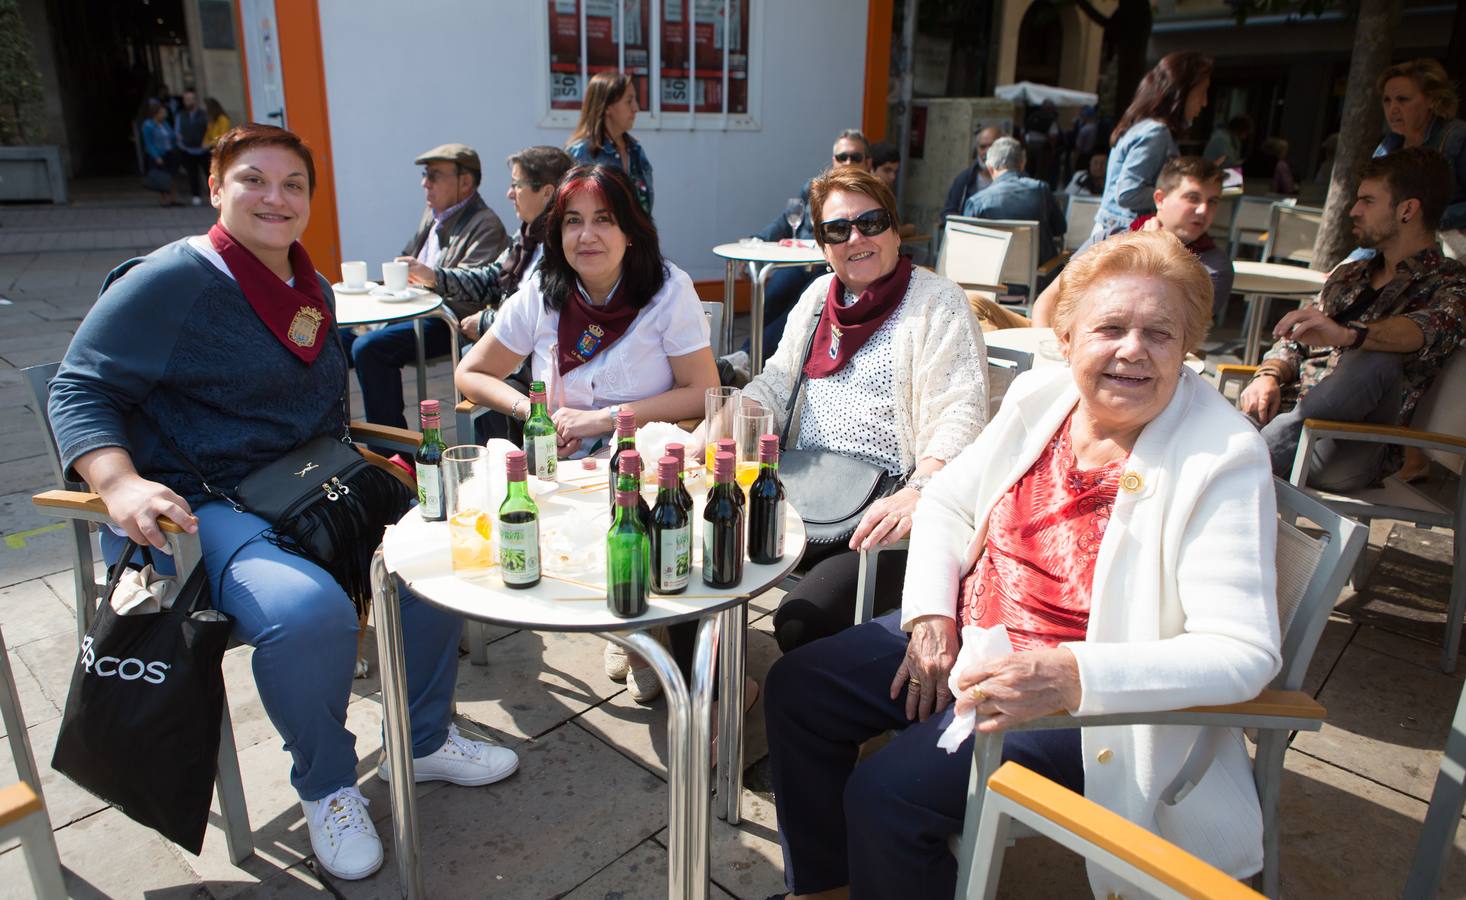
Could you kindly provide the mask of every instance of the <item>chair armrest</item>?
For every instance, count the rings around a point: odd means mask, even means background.
[[[399,452],[414,452],[421,442],[421,433],[405,429],[362,422],[352,422],[349,426],[349,433],[353,441],[372,444],[381,447],[387,447]]]
[[[1255,374],[1259,367],[1254,365],[1230,364],[1219,364],[1217,367],[1218,380],[1228,376],[1237,377],[1246,377]]]
[[[1381,425],[1318,419],[1306,419],[1303,427],[1317,434],[1339,439],[1395,444],[1466,455],[1466,438],[1402,426]]]
[[[695,432],[698,427],[700,427],[704,420],[702,417],[694,417],[681,420],[676,423],[678,427],[690,433]]]
[[[1304,692],[1267,689],[1251,700],[1240,703],[1215,706],[1200,706],[1174,710],[1082,716],[1060,712],[1016,726],[1013,730],[1027,730],[1097,726],[1152,724],[1299,730],[1318,731],[1327,715],[1326,708]]]
[[[1046,276],[1065,265],[1071,254],[1071,251],[1064,250],[1039,265],[1036,269],[1036,274]]]
[[[32,496],[33,507],[43,514],[54,517],[66,519],[77,519],[102,523],[114,522],[100,496],[94,493],[57,490],[51,490]],[[183,534],[183,529],[167,518],[158,518],[160,530]]]
[[[0,790],[0,830],[33,814],[44,812],[44,806],[29,785],[23,782],[17,782]]]
[[[458,402],[455,406],[455,413],[462,414],[472,412],[478,407],[473,401],[465,399]]]

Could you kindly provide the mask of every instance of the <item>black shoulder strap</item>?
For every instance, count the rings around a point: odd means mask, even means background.
[[[821,303],[803,353],[798,371],[797,378],[786,404],[785,417],[785,423],[781,433],[780,446],[781,450],[788,450],[788,439],[795,411],[801,400],[802,389],[806,379],[805,367],[812,351],[812,348],[824,310],[824,304]]]

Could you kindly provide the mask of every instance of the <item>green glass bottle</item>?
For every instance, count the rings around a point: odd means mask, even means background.
[[[625,451],[635,451],[635,437],[636,427],[634,410],[619,410],[615,416],[614,451],[608,467],[609,475],[608,489],[610,494],[610,505],[613,511],[615,507],[615,493],[617,488],[620,458]]]
[[[541,581],[538,508],[529,493],[527,481],[527,457],[524,451],[509,451],[505,457],[507,484],[506,496],[498,511],[498,531],[499,557],[502,580],[507,587],[519,589],[532,587]]]
[[[556,479],[557,463],[557,436],[555,427],[547,411],[546,395],[544,382],[536,380],[531,383],[529,396],[531,407],[529,416],[523,427],[523,449],[527,456],[529,471],[539,479],[550,480]]]
[[[441,434],[440,403],[436,400],[422,400],[419,407],[422,436],[421,442],[414,454],[414,465],[418,491],[419,513],[422,519],[428,521],[444,521],[447,516],[441,469],[441,459],[446,446]]]
[[[622,618],[633,618],[644,614],[647,609],[647,596],[651,588],[651,554],[650,537],[637,505],[644,504],[640,492],[640,456],[635,450],[629,450],[620,454],[617,485],[612,523],[606,537],[606,561],[607,605],[612,614]]]
[[[680,483],[680,462],[674,456],[668,455],[661,458],[658,465],[658,491],[655,505],[650,512],[653,587],[658,594],[675,594],[685,590],[689,582],[691,559],[691,519],[677,497],[677,490]]]

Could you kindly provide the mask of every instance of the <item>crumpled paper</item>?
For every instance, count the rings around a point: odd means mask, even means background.
[[[691,444],[693,435],[674,424],[662,422],[649,422],[636,430],[636,448],[642,457],[644,475],[649,474],[655,479],[658,461],[665,453],[666,444],[681,443],[685,447]],[[696,461],[684,459],[684,465],[689,465]]]
[[[954,698],[961,695],[958,687],[960,674],[1002,656],[1011,654],[1013,650],[1006,627],[1000,624],[987,628],[969,625],[961,629],[961,648],[947,679],[949,690]],[[975,729],[977,716],[974,708],[965,713],[958,713],[939,738],[938,746],[950,754],[955,752],[962,743]]]
[[[174,598],[169,593],[175,579],[159,575],[151,564],[147,564],[141,570],[127,569],[120,576],[109,601],[114,612],[119,615],[136,615],[156,613],[171,608]]]

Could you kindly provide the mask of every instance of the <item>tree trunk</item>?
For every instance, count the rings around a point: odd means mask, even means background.
[[[1445,57],[1445,65],[1448,74],[1460,89],[1466,89],[1466,3],[1456,2],[1451,35]]]
[[[1390,63],[1394,37],[1400,14],[1400,0],[1360,0],[1338,143],[1322,222],[1314,248],[1313,269],[1328,271],[1357,246],[1348,212],[1354,202],[1359,181],[1358,170],[1371,156],[1381,134],[1382,110],[1375,89],[1377,74]]]
[[[1120,0],[1105,29],[1106,34],[1115,50],[1118,67],[1116,84],[1117,114],[1124,111],[1134,97],[1139,84],[1149,69],[1147,56],[1153,18],[1150,0]]]

